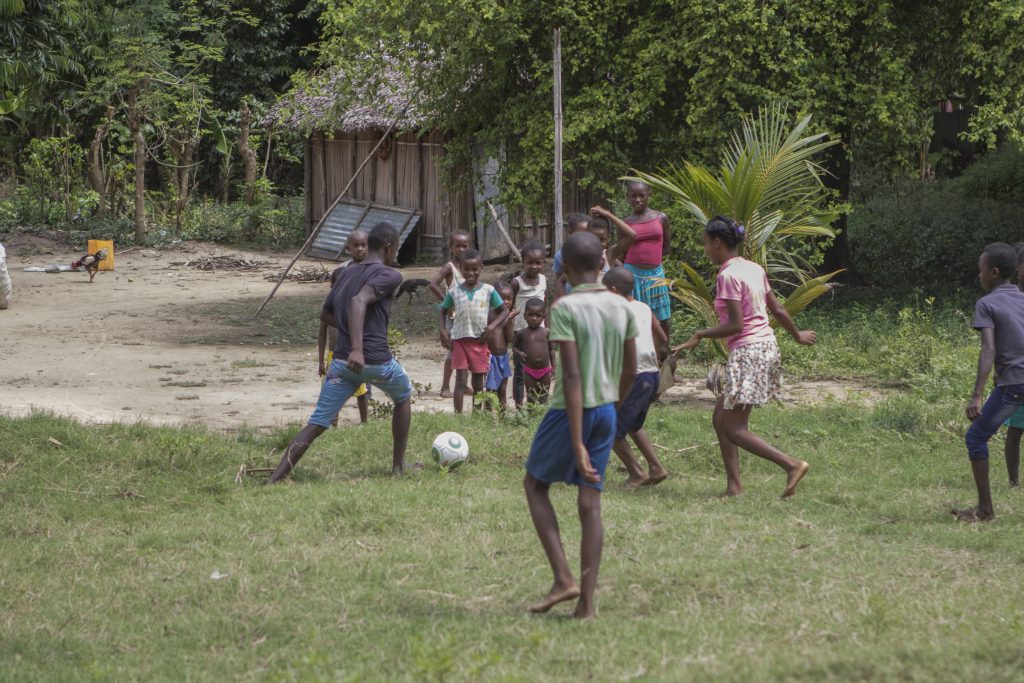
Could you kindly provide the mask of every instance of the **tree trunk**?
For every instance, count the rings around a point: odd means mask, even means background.
[[[105,215],[107,211],[106,195],[107,183],[103,162],[102,147],[110,128],[113,109],[108,106],[105,122],[97,128],[87,153],[87,161],[88,169],[87,173],[89,185],[99,196],[99,201],[96,211],[96,215]]]
[[[175,214],[175,236],[180,239],[182,234],[183,220],[184,215],[189,205],[191,196],[193,171],[191,164],[194,153],[194,141],[190,139],[183,142],[173,142],[171,146],[175,166],[172,177],[176,193],[174,206]]]
[[[134,141],[135,149],[135,197],[134,218],[135,236],[136,242],[143,242],[147,232],[145,206],[145,171],[146,149],[145,139],[141,130],[141,113],[137,105],[138,86],[128,91],[128,126]]]
[[[252,148],[250,142],[250,131],[252,120],[251,112],[247,102],[243,102],[241,111],[240,134],[238,143],[244,166],[244,202],[251,207],[255,201],[255,187],[257,167],[256,153]]]
[[[828,173],[823,180],[825,186],[837,192],[839,202],[845,203],[849,201],[851,185],[851,162],[847,151],[852,141],[852,130],[848,124],[841,143],[830,148],[825,165]],[[845,213],[831,225],[838,233],[825,254],[824,263],[825,273],[841,269],[846,270],[838,278],[852,284],[860,282],[852,258],[848,236],[847,217]]]

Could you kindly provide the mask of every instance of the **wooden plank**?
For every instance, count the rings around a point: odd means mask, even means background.
[[[562,155],[562,104],[561,100],[562,76],[560,28],[554,28],[554,56],[553,60],[554,80],[554,147],[554,220],[555,228],[554,232],[555,250],[560,249],[563,242],[563,228],[562,217],[563,213],[562,198],[562,174],[563,170]]]
[[[416,255],[417,259],[421,258],[424,232],[427,230],[427,221],[425,195],[426,190],[425,179],[424,144],[421,137],[418,142],[417,151],[418,175],[419,187],[419,196],[418,201],[420,210],[424,212],[423,219],[418,227]]]
[[[312,147],[311,136],[307,136],[304,145],[304,169],[305,227],[304,231],[307,237],[312,228],[312,177],[313,173],[312,168]]]
[[[320,147],[322,183],[322,191],[324,206],[326,207],[330,205],[328,185],[327,162],[327,149],[325,136],[321,135],[320,141],[321,143]]]

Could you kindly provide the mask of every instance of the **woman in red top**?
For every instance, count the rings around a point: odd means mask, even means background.
[[[624,265],[634,276],[634,298],[647,304],[667,335],[670,331],[671,302],[667,286],[658,283],[666,278],[662,262],[670,254],[670,220],[664,213],[650,209],[648,205],[652,188],[640,181],[632,181],[627,186],[627,198],[634,212],[623,220],[635,230],[636,237],[623,259]]]

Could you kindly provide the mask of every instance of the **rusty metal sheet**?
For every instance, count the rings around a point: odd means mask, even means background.
[[[389,222],[399,233],[399,248],[413,232],[422,215],[422,211],[408,208],[385,205],[361,200],[341,200],[330,213],[324,222],[318,235],[306,252],[307,256],[335,261],[343,261],[349,258],[345,251],[345,245],[350,232],[360,228],[368,231],[379,222]]]

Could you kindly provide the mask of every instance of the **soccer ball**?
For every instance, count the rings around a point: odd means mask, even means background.
[[[432,445],[432,454],[435,462],[444,467],[451,468],[456,468],[468,459],[469,451],[468,444],[460,434],[453,432],[445,432],[436,437]]]

